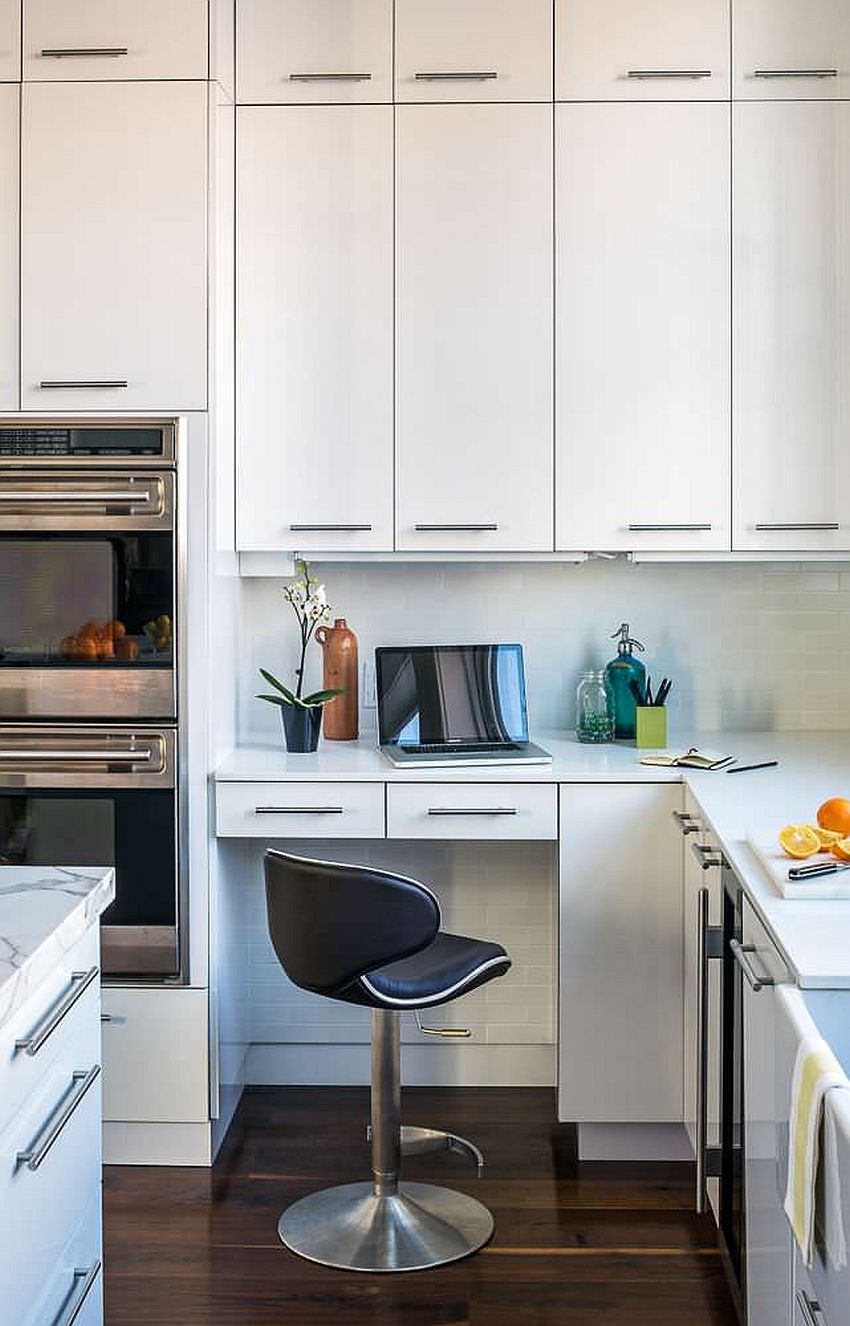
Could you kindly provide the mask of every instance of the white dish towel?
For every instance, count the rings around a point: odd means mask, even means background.
[[[846,1264],[846,1250],[837,1180],[837,1142],[834,1120],[826,1102],[827,1093],[835,1089],[850,1089],[850,1082],[828,1044],[821,1038],[805,1037],[798,1044],[792,1087],[789,1136],[788,1179],[784,1208],[806,1266],[811,1268],[815,1249],[815,1200],[822,1127],[824,1134],[824,1163],[830,1179],[824,1185],[825,1209],[822,1223],[826,1230],[830,1257],[839,1268]]]

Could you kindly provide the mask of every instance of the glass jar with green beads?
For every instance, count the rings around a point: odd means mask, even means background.
[[[589,670],[582,673],[577,690],[577,734],[579,742],[592,743],[603,743],[612,741],[614,737],[614,719],[613,698],[607,684],[604,671]]]

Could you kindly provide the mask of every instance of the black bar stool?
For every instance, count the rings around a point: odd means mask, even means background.
[[[493,1218],[485,1206],[464,1194],[432,1185],[399,1182],[400,1154],[447,1147],[470,1154],[481,1167],[481,1153],[468,1141],[442,1131],[400,1127],[400,1013],[444,1004],[509,971],[511,959],[499,944],[440,932],[440,905],[430,890],[415,880],[377,869],[306,859],[269,849],[264,859],[270,937],[282,968],[296,986],[333,999],[365,1006],[372,1010],[371,1133],[373,1181],[343,1185],[308,1195],[285,1210],[277,1226],[283,1243],[294,1252],[315,1262],[342,1269],[383,1272],[425,1269],[457,1260],[479,1249],[493,1234]]]

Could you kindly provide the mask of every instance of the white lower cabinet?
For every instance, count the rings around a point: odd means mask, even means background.
[[[558,1116],[563,1121],[599,1123],[682,1123],[682,870],[680,834],[671,816],[682,804],[681,786],[652,784],[563,784],[560,789],[560,973]]]
[[[18,406],[19,318],[19,130],[20,90],[18,85],[0,83],[0,409],[13,410]]]
[[[396,110],[397,306],[397,405],[396,409],[397,547],[404,551],[551,551],[553,447],[552,368],[552,110],[550,105],[403,105]]]
[[[103,1116],[106,1123],[207,1123],[209,1115],[208,991],[190,988],[160,989],[108,986],[103,991]]]
[[[21,79],[21,0],[0,0],[0,82],[11,82]]]
[[[780,1148],[787,1133],[790,1092],[779,1089],[777,1069],[777,1003],[775,985],[789,980],[786,965],[749,903],[745,900],[743,917],[744,1113],[744,1175],[748,1326],[792,1326],[793,1238],[784,1210],[780,1179]],[[768,982],[756,988],[761,977]]]
[[[730,278],[729,105],[657,102],[652,104],[569,104],[556,107],[556,546],[562,550],[708,551],[730,549]]]

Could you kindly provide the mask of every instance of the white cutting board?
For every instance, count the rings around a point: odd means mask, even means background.
[[[778,844],[757,843],[750,840],[749,845],[782,897],[795,900],[801,899],[826,900],[850,899],[850,870],[807,880],[788,880],[788,870],[796,865],[806,865],[832,860],[827,854],[813,856],[804,861],[796,862],[787,856]]]

